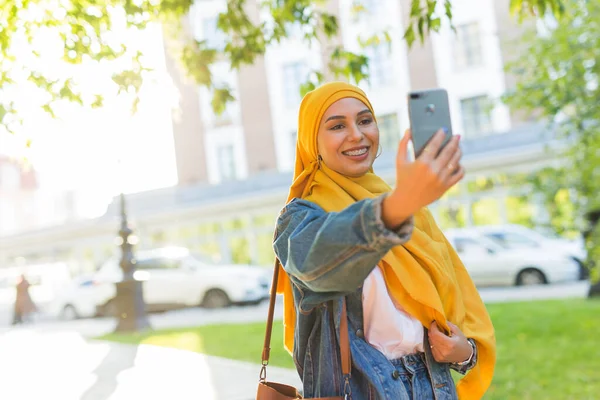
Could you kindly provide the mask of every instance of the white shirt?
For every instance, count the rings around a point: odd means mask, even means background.
[[[422,324],[416,319],[403,310],[399,304],[395,304],[388,292],[383,275],[379,267],[375,267],[364,281],[362,297],[365,339],[374,347],[383,353],[388,359],[393,360],[412,353],[423,352],[423,340],[424,330]]]

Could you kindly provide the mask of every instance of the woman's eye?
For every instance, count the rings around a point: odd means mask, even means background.
[[[372,121],[373,123],[373,119],[369,118],[367,118],[362,120],[361,119],[360,124],[365,125],[367,125],[371,123]]]
[[[330,128],[332,130],[338,130],[343,128],[343,125],[341,124],[337,124],[339,125],[336,125]]]

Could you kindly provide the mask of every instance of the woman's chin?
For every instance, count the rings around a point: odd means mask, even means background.
[[[356,166],[353,168],[346,168],[344,172],[340,172],[343,174],[349,177],[359,177],[363,176],[369,172],[371,170],[372,164],[367,164],[363,166]]]

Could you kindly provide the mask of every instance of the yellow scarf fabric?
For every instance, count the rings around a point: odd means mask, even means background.
[[[447,320],[458,326],[466,336],[475,339],[478,349],[478,363],[456,386],[460,400],[481,399],[491,382],[494,370],[496,355],[494,329],[484,304],[457,254],[438,227],[429,211],[425,207],[414,216],[414,230],[408,242],[389,251],[379,263],[390,296],[427,328],[435,320],[441,329],[450,332]],[[360,178],[349,178],[330,169],[318,162],[317,135],[320,122],[327,109],[339,99],[350,97],[360,100],[373,112],[373,108],[363,91],[352,85],[341,82],[332,82],[319,87],[305,96],[300,107],[294,178],[288,197],[288,202],[295,198],[302,198],[318,204],[327,212],[340,211],[357,201],[378,196],[390,191],[390,186],[371,171]],[[284,344],[289,353],[293,351],[296,317],[291,282],[280,264],[277,292],[284,297]]]

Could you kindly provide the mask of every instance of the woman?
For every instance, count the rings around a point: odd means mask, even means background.
[[[14,306],[13,325],[21,324],[28,319],[31,314],[37,311],[37,308],[30,295],[29,290],[30,284],[23,273],[19,278],[16,287],[16,297]]]
[[[353,399],[481,399],[491,382],[495,361],[495,343],[493,327],[484,305],[463,265],[425,207],[440,197],[464,176],[460,162],[461,154],[456,137],[439,153],[444,133],[438,132],[415,162],[408,162],[409,132],[400,142],[397,157],[395,189],[391,188],[371,170],[379,148],[379,133],[371,104],[359,88],[345,83],[336,82],[323,85],[305,96],[300,107],[295,172],[287,204],[277,221],[274,249],[282,266],[277,291],[284,295],[284,345],[292,354],[303,383],[305,398],[351,394]],[[351,376],[343,377],[340,364],[339,328],[344,301],[346,305],[352,364]],[[455,387],[449,372],[450,368],[467,375]]]

